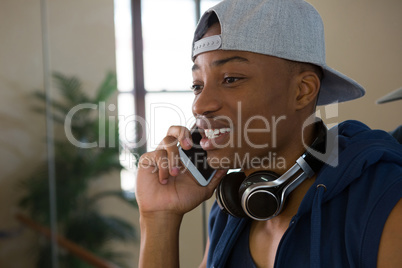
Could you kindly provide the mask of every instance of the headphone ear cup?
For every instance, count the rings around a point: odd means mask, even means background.
[[[219,205],[223,211],[230,214],[235,217],[241,218],[248,216],[244,212],[241,206],[241,196],[239,196],[239,188],[243,181],[246,177],[243,172],[234,172],[226,175],[220,182],[217,188],[216,193],[216,198]]]
[[[265,189],[266,190],[251,191],[247,192],[245,197],[246,199],[244,209],[242,206],[242,210],[253,216],[256,219],[262,220],[271,217],[278,210],[280,205],[278,201],[277,195],[275,189],[271,190]],[[279,175],[271,171],[260,171],[252,174],[245,179],[239,188],[239,192],[240,200],[242,200],[244,193],[248,190],[250,186],[254,185],[257,183],[273,181],[279,178]]]

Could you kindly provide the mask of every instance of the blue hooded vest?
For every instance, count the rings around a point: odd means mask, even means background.
[[[329,165],[324,165],[317,175],[316,181],[308,191],[301,203],[297,213],[293,218],[278,247],[274,264],[276,268],[291,267],[376,267],[379,245],[383,228],[388,216],[393,208],[402,196],[402,145],[384,131],[370,129],[362,123],[355,121],[347,121],[338,125],[339,163],[336,167]],[[249,233],[251,220],[236,218],[221,212],[219,208],[215,203],[211,210],[209,222],[209,230],[210,246],[208,256],[207,267],[222,267],[236,268],[255,267],[249,251]],[[322,187],[316,187],[320,184],[326,185],[326,190]]]

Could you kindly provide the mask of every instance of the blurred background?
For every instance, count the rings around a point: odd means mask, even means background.
[[[200,14],[219,0],[32,0],[0,0],[0,240],[0,267],[107,267],[112,263],[121,267],[137,267],[139,239],[138,214],[134,194],[136,160],[141,153],[154,149],[171,125],[192,125],[191,106],[193,95],[190,91],[192,62],[190,57],[192,34]],[[372,128],[390,131],[401,125],[402,106],[400,101],[376,104],[376,100],[402,86],[402,16],[402,2],[398,0],[317,1],[310,0],[323,17],[326,34],[327,64],[357,81],[367,89],[366,97],[351,102],[319,108],[320,115],[330,125],[349,119],[361,120]],[[213,199],[185,216],[180,239],[182,267],[196,267],[201,260],[204,246],[206,213],[212,203]],[[48,236],[52,229],[59,236]]]

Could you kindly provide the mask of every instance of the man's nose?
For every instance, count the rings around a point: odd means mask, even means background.
[[[195,116],[199,115],[203,115],[205,116],[215,112],[221,109],[222,103],[221,95],[220,95],[218,90],[212,86],[206,85],[204,85],[204,87],[201,92],[195,97],[192,108],[193,113]]]

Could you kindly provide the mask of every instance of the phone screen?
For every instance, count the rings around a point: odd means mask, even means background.
[[[192,131],[193,148],[187,150],[181,149],[186,156],[181,158],[183,163],[189,170],[195,178],[201,185],[205,185],[209,183],[213,176],[216,171],[209,166],[207,162],[207,154],[205,150],[203,150],[200,144],[202,137],[197,128]],[[198,172],[194,171],[193,166]],[[182,159],[186,157],[188,159]]]

